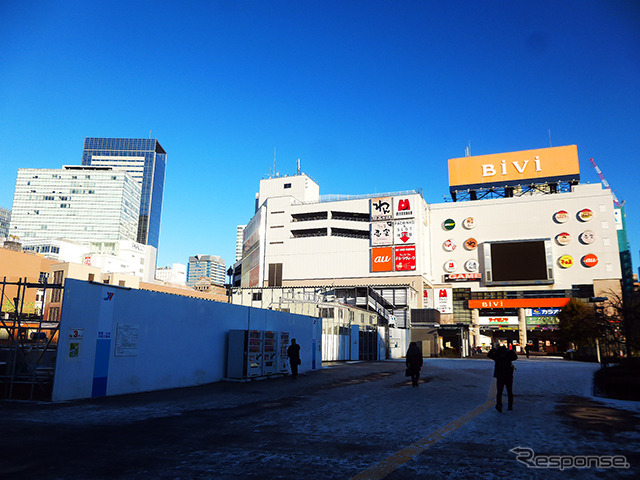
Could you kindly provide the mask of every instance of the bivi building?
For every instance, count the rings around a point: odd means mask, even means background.
[[[443,347],[462,353],[498,338],[522,345],[531,341],[538,350],[552,351],[555,346],[556,315],[572,296],[585,299],[620,291],[621,272],[617,233],[622,228],[621,215],[614,204],[612,193],[598,184],[581,184],[577,149],[576,145],[491,155],[449,159],[451,202],[428,204],[419,190],[357,197],[320,196],[318,184],[305,174],[263,179],[256,197],[256,212],[244,232],[241,284],[244,290],[301,286],[328,289],[346,304],[368,303],[371,297],[358,293],[358,289],[373,289],[398,327],[412,327],[414,339],[420,340],[421,332],[438,327]]]

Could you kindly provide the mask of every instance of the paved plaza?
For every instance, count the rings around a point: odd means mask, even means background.
[[[487,359],[426,359],[419,388],[412,388],[401,361],[331,364],[319,371],[305,373],[297,379],[286,377],[243,383],[218,383],[199,387],[83,401],[51,404],[8,401],[0,402],[2,417],[0,472],[1,478],[76,479],[107,478],[136,479],[401,479],[511,479],[638,478],[640,474],[640,403],[593,398],[590,378],[597,365],[556,359],[520,357],[515,363],[515,410],[499,413],[494,409],[493,362]]]

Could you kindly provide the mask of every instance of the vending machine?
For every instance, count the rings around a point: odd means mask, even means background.
[[[263,375],[270,375],[278,373],[278,357],[279,353],[278,348],[278,332],[270,331],[264,331],[264,343],[263,366]]]
[[[279,339],[279,345],[278,368],[279,373],[289,373],[289,360],[287,355],[287,351],[289,344],[289,332],[280,332]]]
[[[243,378],[263,375],[263,332],[258,330],[230,330],[228,334],[227,375],[228,378]]]

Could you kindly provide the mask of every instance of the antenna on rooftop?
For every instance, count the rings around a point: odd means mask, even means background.
[[[274,156],[273,165],[272,176],[274,177],[278,176],[276,174],[276,147],[274,147]]]
[[[468,144],[469,145],[465,147],[465,157],[469,157],[470,155],[470,139]]]
[[[300,158],[298,158],[297,163],[297,175],[300,175],[301,173],[301,169]]]

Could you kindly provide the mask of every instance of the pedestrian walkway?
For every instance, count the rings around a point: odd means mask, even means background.
[[[639,404],[592,398],[590,378],[597,365],[540,358],[516,360],[514,411],[497,412],[493,407],[493,361],[481,359],[426,359],[419,388],[412,388],[401,361],[334,364],[319,371],[302,374],[295,380],[288,377],[245,383],[218,383],[199,387],[58,404],[2,402],[3,427],[0,439],[0,476],[77,479],[100,478],[144,479],[229,479],[308,478],[312,479],[499,478],[637,478],[640,464]],[[583,456],[624,457],[630,468],[532,468],[523,461],[532,454],[538,460],[557,455],[565,459]]]

